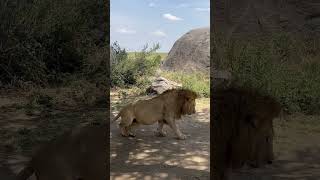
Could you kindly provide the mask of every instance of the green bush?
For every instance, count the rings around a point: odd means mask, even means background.
[[[160,47],[158,44],[149,49],[147,45],[143,48],[141,52],[137,52],[132,56],[129,57],[125,49],[122,49],[116,41],[111,47],[112,56],[111,59],[111,87],[118,87],[139,86],[143,86],[148,84],[148,78],[156,73],[156,70],[160,67],[161,57],[160,55],[153,55]]]
[[[163,72],[162,75],[163,76],[171,80],[182,84],[182,87],[188,89],[192,90],[198,93],[200,96],[209,98],[210,96],[210,78],[204,74],[202,73],[195,73],[189,74],[182,72]]]
[[[231,71],[236,83],[242,86],[252,88],[256,88],[274,96],[280,101],[288,112],[302,112],[308,114],[320,113],[320,63],[317,59],[319,59],[320,46],[318,40],[311,40],[312,42],[297,38],[285,33],[281,33],[272,36],[270,39],[256,39],[253,41],[232,40],[228,42],[221,42],[220,51],[224,62],[220,63],[221,67]]]
[[[95,53],[93,49],[107,43],[105,38],[104,17],[105,16],[104,9],[105,5],[103,1],[95,0],[77,0],[55,1],[46,0],[40,1],[32,0],[28,1],[15,0],[11,1],[0,1],[0,17],[1,21],[0,28],[0,82],[4,85],[30,81],[38,85],[59,84],[68,76],[82,71],[83,66],[87,60],[88,54]]]
[[[72,82],[72,84],[70,84],[71,91],[67,93],[67,97],[64,98],[68,99],[69,98],[77,104],[80,105],[85,105],[86,107],[91,106],[103,104],[104,106],[107,105],[107,95],[105,89],[96,87],[96,85],[91,83],[87,81],[79,80]]]

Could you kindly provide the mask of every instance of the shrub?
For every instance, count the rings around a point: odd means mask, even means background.
[[[103,1],[93,0],[80,0],[52,1],[48,0],[38,1],[33,0],[27,1],[20,1],[15,0],[11,1],[0,1],[0,18],[2,21],[0,27],[0,82],[4,85],[19,82],[31,81],[36,84],[45,85],[62,83],[63,79],[70,75],[81,71],[84,63],[88,54],[93,53],[92,49],[97,47],[106,42],[104,31],[104,16],[103,9],[105,5]]]
[[[188,74],[183,72],[163,72],[162,75],[163,76],[171,80],[182,84],[182,87],[188,89],[192,90],[198,93],[200,96],[209,98],[210,96],[210,80],[208,76],[204,74],[199,72],[197,73]]]
[[[148,44],[143,48],[141,52],[137,52],[132,56],[129,57],[125,49],[122,49],[116,41],[111,47],[112,56],[111,57],[111,87],[118,87],[139,86],[143,86],[148,83],[147,78],[155,74],[156,70],[160,67],[161,58],[158,54],[156,57],[153,53],[161,47],[158,44],[153,46],[152,48],[148,49]]]
[[[253,41],[232,40],[228,42],[221,42],[220,51],[224,62],[218,64],[223,68],[230,70],[232,73],[236,83],[242,86],[259,89],[276,97],[283,105],[288,112],[301,112],[311,114],[320,112],[319,89],[320,91],[320,62],[315,59],[319,59],[319,51],[316,53],[315,49],[320,50],[319,42],[314,39],[312,43],[303,39],[298,38],[286,33],[281,33],[272,36],[270,39],[256,39]],[[310,50],[312,48],[312,54]]]

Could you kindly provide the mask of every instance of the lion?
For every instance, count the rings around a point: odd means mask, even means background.
[[[178,139],[185,139],[186,137],[179,129],[176,124],[176,120],[181,118],[182,115],[190,115],[195,113],[195,101],[198,96],[195,92],[190,90],[184,89],[172,89],[166,91],[159,95],[153,98],[146,100],[140,100],[136,102],[126,105],[113,120],[114,122],[121,116],[121,121],[119,124],[121,135],[126,137],[135,135],[131,130],[133,126],[140,125],[151,125],[158,122],[157,135],[160,136],[167,136],[163,129],[164,123],[171,127]]]
[[[213,175],[215,180],[224,180],[228,179],[228,171],[242,167],[245,163],[253,167],[258,167],[267,163],[272,163],[273,158],[273,119],[277,117],[281,110],[281,106],[275,99],[268,95],[264,95],[256,90],[242,88],[233,86],[225,89],[217,89],[213,90],[211,98],[212,104],[212,110],[213,120],[211,129],[212,135],[212,145]]]
[[[17,180],[26,180],[34,173],[37,179],[38,180],[89,180],[98,180],[107,179],[107,153],[106,149],[107,145],[107,139],[106,126],[102,125],[89,125],[84,127],[76,128],[70,132],[65,133],[56,139],[41,147],[27,164],[25,168],[21,170],[17,176]]]

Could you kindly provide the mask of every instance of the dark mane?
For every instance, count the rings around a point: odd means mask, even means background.
[[[164,95],[170,93],[174,91],[177,91],[179,89],[169,89],[163,92],[164,93],[159,94],[159,96]]]
[[[175,88],[177,89],[169,89],[165,91],[158,96],[160,96],[174,92],[184,92],[193,94],[197,94],[197,93],[189,89],[179,88]]]

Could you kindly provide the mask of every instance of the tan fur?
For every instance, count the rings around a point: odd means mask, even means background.
[[[173,90],[168,90],[158,96],[151,99],[145,100],[140,100],[134,103],[128,105],[124,107],[114,119],[115,120],[121,116],[120,128],[122,136],[134,136],[134,134],[130,131],[133,126],[142,124],[143,125],[150,125],[158,122],[159,125],[157,133],[160,136],[164,136],[166,135],[163,129],[164,123],[170,126],[179,139],[185,139],[185,135],[181,133],[179,129],[176,124],[175,120],[180,119],[182,115],[191,114],[195,114],[195,99],[197,98],[197,94],[193,91],[182,89],[171,89]]]
[[[212,147],[213,170],[214,180],[226,180],[228,175],[228,169],[232,169],[239,168],[246,163],[255,167],[271,162],[273,159],[273,149],[272,144],[273,130],[272,121],[279,113],[281,108],[279,103],[276,100],[269,96],[264,95],[256,91],[252,90],[235,87],[231,87],[227,89],[214,90],[211,99],[213,105],[212,110],[213,120],[211,129],[213,142]]]
[[[76,128],[70,132],[66,133],[39,149],[39,150],[27,165],[17,176],[17,180],[25,180],[34,173],[36,174],[37,180],[88,180],[86,179],[95,180],[107,180],[107,161],[106,163],[107,156],[107,140],[106,125],[89,125],[85,127]]]

